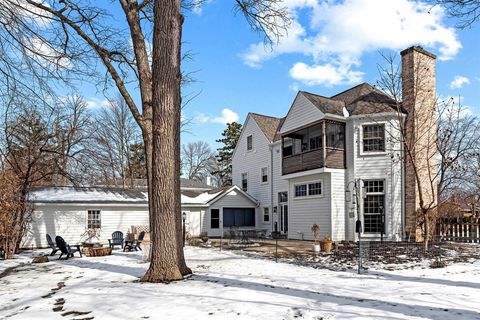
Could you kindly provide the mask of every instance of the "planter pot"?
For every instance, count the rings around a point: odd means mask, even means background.
[[[330,252],[332,251],[332,247],[333,241],[329,240],[322,240],[320,241],[321,251],[326,252]]]
[[[147,242],[142,242],[142,261],[145,262],[150,262],[151,260],[151,242],[149,241]]]
[[[312,251],[315,253],[319,253],[321,248],[320,244],[313,244],[312,247]]]

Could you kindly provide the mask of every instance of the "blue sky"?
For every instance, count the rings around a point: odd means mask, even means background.
[[[454,28],[455,21],[447,18],[442,7],[433,7],[421,1],[397,0],[356,0],[334,1],[310,0],[286,0],[293,22],[287,34],[272,49],[263,47],[263,36],[252,32],[242,16],[234,16],[233,1],[211,0],[193,12],[187,13],[183,29],[184,50],[192,53],[193,59],[185,62],[183,68],[185,72],[192,72],[196,82],[188,86],[185,91],[198,96],[187,105],[183,112],[192,122],[182,137],[182,143],[200,140],[210,143],[214,150],[219,146],[215,141],[224,129],[226,121],[237,121],[243,123],[248,112],[253,112],[280,117],[286,114],[298,90],[303,90],[329,96],[362,82],[374,84],[378,76],[377,63],[385,64],[378,51],[397,53],[412,45],[420,45],[437,55],[437,94],[441,96],[461,96],[463,105],[468,107],[474,115],[480,113],[480,93],[478,89],[480,82],[480,60],[478,38],[480,22],[471,29],[459,30]],[[101,104],[103,97],[87,97],[95,105]]]

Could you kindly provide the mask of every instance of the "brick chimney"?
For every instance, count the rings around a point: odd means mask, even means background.
[[[424,203],[437,202],[437,191],[436,184],[432,181],[437,169],[436,154],[436,146],[437,118],[435,109],[436,105],[436,79],[435,64],[436,56],[420,47],[415,46],[401,51],[402,63],[402,93],[403,101],[402,105],[407,114],[404,132],[405,132],[405,227],[407,237],[412,239],[421,240],[421,235],[418,225],[420,217],[416,214],[420,207],[420,191],[423,196]]]

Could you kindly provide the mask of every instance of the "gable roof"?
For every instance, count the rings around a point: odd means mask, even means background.
[[[279,128],[283,122],[284,118],[278,118],[259,114],[255,113],[250,113],[250,115],[254,120],[257,124],[268,140],[271,142],[275,141],[275,137],[277,134]]]
[[[363,83],[331,97],[331,99],[344,102],[350,115],[356,115],[380,113],[397,111],[397,104],[394,99],[393,99],[381,91],[367,83]]]
[[[258,205],[258,201],[253,197],[244,191],[239,187],[236,185],[232,185],[234,186],[221,188],[217,189],[222,191],[213,194],[216,195],[206,202],[210,205],[224,197],[226,195],[235,190],[244,196],[256,205]],[[211,191],[214,192],[215,190]]]
[[[343,116],[343,108],[346,104],[342,101],[329,98],[315,94],[303,91],[299,92],[304,95],[309,101],[321,111],[325,114],[327,113],[330,114]]]

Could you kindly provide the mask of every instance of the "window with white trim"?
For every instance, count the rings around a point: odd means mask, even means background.
[[[241,177],[242,179],[242,190],[246,192],[248,189],[248,174],[246,173],[242,173]]]
[[[297,184],[293,187],[295,187],[294,194],[295,198],[298,198],[310,196],[321,196],[322,194],[322,182],[320,181],[312,181],[314,182],[310,182],[302,184]]]
[[[250,135],[248,136],[247,137],[247,150],[249,151],[253,149],[253,137],[254,136]]]
[[[309,183],[308,186],[308,195],[310,196],[321,195],[322,193],[322,183],[320,182],[315,182],[313,183]]]
[[[264,207],[263,210],[263,222],[269,222],[270,220],[270,218],[269,207]]]
[[[88,210],[87,213],[87,228],[90,229],[100,229],[101,227],[101,211],[99,210]]]
[[[385,152],[385,130],[383,124],[372,124],[370,125],[363,125],[362,129],[363,133],[363,152]]]
[[[366,180],[364,184],[366,196],[364,200],[363,210],[364,212],[364,233],[380,233],[385,232],[384,219],[385,188],[384,184],[384,180]]]
[[[307,196],[307,185],[305,184],[301,184],[299,185],[295,185],[295,193],[294,193],[296,198],[300,197],[304,197]]]
[[[220,225],[220,210],[218,209],[211,209],[210,212],[210,219],[211,229],[218,229]]]
[[[268,182],[268,169],[269,168],[265,167],[261,169],[261,181],[262,183],[267,182]]]

